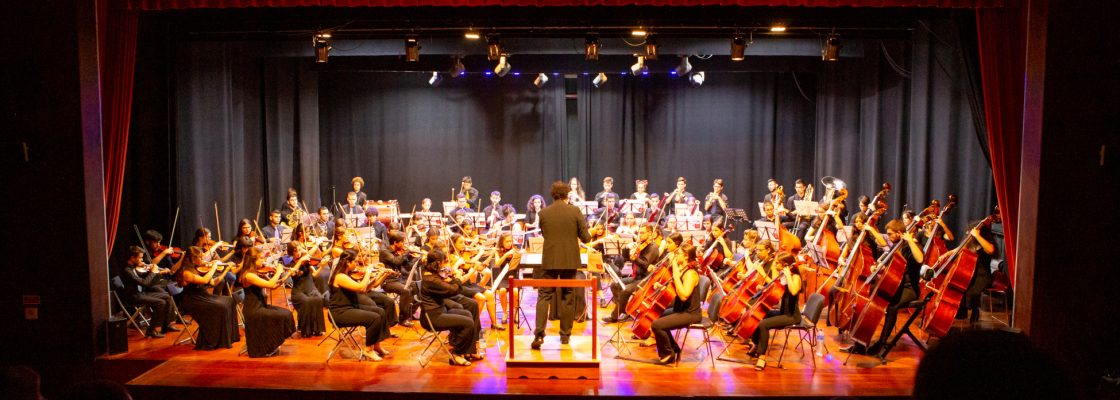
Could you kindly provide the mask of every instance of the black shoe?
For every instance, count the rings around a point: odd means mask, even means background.
[[[162,327],[162,332],[166,334],[166,333],[173,332],[178,332],[182,330],[171,325],[167,325],[167,326]]]
[[[654,363],[657,365],[668,365],[674,363],[674,358],[675,360],[676,354],[674,353],[659,359]]]
[[[543,343],[544,339],[542,336],[538,336],[533,340],[531,344],[531,348],[534,350],[540,350],[541,346]]]
[[[390,338],[399,338],[400,336],[398,334],[394,333],[391,332],[389,335]]]
[[[877,342],[867,349],[867,355],[879,355],[879,353],[883,350],[884,346],[882,342]]]
[[[404,321],[399,322],[399,325],[404,327],[408,327],[410,328],[414,326],[415,325],[412,321],[408,320],[404,320]]]
[[[151,329],[146,334],[147,337],[154,338],[164,338],[165,336],[164,334],[156,331],[157,330]]]
[[[570,340],[570,336],[561,336],[560,340],[562,345],[566,345],[569,344]]]
[[[612,316],[602,317],[602,322],[610,324],[611,323],[615,323],[619,322],[619,318]]]
[[[632,317],[627,314],[622,314],[618,317],[618,321],[621,322],[623,322],[628,321],[633,319]]]
[[[840,351],[845,353],[860,354],[866,354],[867,350],[863,345],[857,344],[852,345],[845,348],[841,348]]]

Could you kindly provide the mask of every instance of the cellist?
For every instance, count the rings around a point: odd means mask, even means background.
[[[897,253],[905,259],[906,266],[901,285],[890,302],[887,308],[883,326],[878,339],[869,348],[864,349],[857,343],[841,351],[871,354],[877,354],[893,332],[899,310],[907,307],[909,303],[918,298],[921,266],[924,258],[922,250],[913,234],[906,232],[906,226],[902,220],[895,219],[886,224],[888,244],[884,251],[900,241],[906,241]],[[873,230],[867,231],[876,237],[876,242],[881,242],[881,236]]]
[[[665,365],[673,362],[680,357],[681,349],[679,345],[672,336],[672,330],[683,328],[701,321],[701,305],[702,297],[694,292],[699,282],[699,264],[696,248],[692,243],[684,243],[674,254],[671,263],[672,279],[669,283],[673,288],[676,295],[673,302],[670,313],[653,321],[652,330],[655,338],[658,355],[658,364]]]
[[[752,358],[758,358],[754,369],[759,372],[765,368],[765,356],[769,341],[768,334],[770,329],[775,329],[796,324],[801,322],[799,298],[802,287],[802,278],[800,270],[796,264],[794,256],[786,252],[780,252],[774,258],[774,269],[780,271],[779,283],[786,287],[781,299],[779,308],[767,312],[767,317],[761,321],[752,336],[753,344],[747,354]],[[767,281],[773,280],[767,275]]]
[[[639,230],[638,239],[634,247],[624,249],[624,257],[631,262],[634,273],[634,277],[621,277],[625,287],[621,286],[616,282],[611,285],[612,296],[615,308],[610,315],[601,319],[607,323],[613,323],[623,321],[629,318],[624,312],[626,306],[631,296],[644,281],[653,268],[658,258],[659,250],[654,231],[657,227],[655,223],[646,223]],[[676,244],[681,243],[677,240]]]

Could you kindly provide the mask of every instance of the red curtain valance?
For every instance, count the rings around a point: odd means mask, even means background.
[[[213,8],[259,8],[282,7],[408,7],[427,6],[450,7],[512,6],[536,7],[557,6],[790,6],[813,7],[917,7],[940,8],[995,8],[1018,7],[1023,0],[126,0],[129,8],[143,10],[171,10]]]

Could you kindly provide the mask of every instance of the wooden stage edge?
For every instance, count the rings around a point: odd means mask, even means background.
[[[745,397],[832,398],[845,396],[903,398],[910,396],[914,373],[922,355],[918,347],[904,338],[883,365],[871,357],[855,355],[845,367],[839,348],[844,346],[835,328],[824,328],[828,353],[815,354],[798,348],[796,334],[783,344],[784,335],[779,333],[769,351],[767,368],[759,373],[752,366],[726,361],[712,362],[701,336],[694,332],[687,338],[682,362],[677,367],[653,365],[656,349],[633,343],[624,346],[625,359],[618,358],[620,350],[608,341],[617,326],[599,323],[598,379],[520,379],[519,365],[507,365],[509,332],[492,330],[484,332],[486,359],[467,367],[449,366],[446,354],[436,354],[426,369],[420,366],[417,356],[427,343],[420,328],[393,327],[399,338],[386,341],[384,346],[394,354],[381,362],[356,361],[354,352],[342,351],[326,363],[329,342],[318,347],[321,337],[288,339],[276,357],[253,359],[241,354],[242,342],[229,349],[196,352],[190,345],[174,345],[172,335],[162,339],[145,339],[132,328],[129,334],[130,352],[101,358],[97,361],[98,375],[127,384],[135,399],[245,400],[246,396],[273,399],[345,399],[360,398],[457,399],[505,396],[571,398],[579,396],[663,398],[682,397]],[[553,320],[541,351],[528,350],[532,333],[523,323],[514,336],[519,361],[541,362],[589,359],[591,323],[576,323],[571,345],[561,345]],[[712,351],[718,356],[727,346],[719,334],[712,334]],[[723,358],[744,359],[743,346],[735,343]],[[630,337],[628,325],[620,332],[625,339]],[[532,321],[532,307],[525,307],[528,321]],[[993,327],[990,316],[985,315],[984,324]],[[784,348],[785,352],[780,369],[777,360]],[[489,317],[483,316],[483,326],[489,326]],[[605,315],[610,309],[599,309],[599,315]]]

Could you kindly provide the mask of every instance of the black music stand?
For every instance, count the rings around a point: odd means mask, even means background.
[[[922,299],[913,301],[908,304],[906,308],[912,310],[910,316],[903,325],[902,329],[898,332],[886,343],[877,356],[880,360],[880,364],[886,364],[886,356],[897,344],[903,335],[907,336],[924,352],[928,351],[926,345],[916,337],[910,328],[915,320],[923,314],[924,309],[933,296],[932,291]]]

